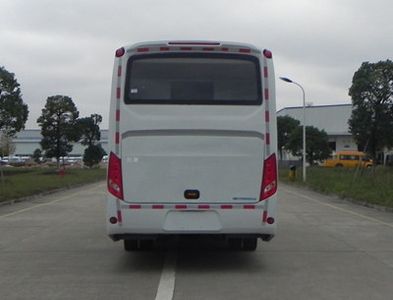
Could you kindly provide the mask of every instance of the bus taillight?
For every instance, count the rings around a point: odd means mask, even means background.
[[[111,152],[109,157],[108,166],[108,172],[107,181],[108,191],[113,195],[118,198],[123,200],[123,195],[122,176],[121,163],[121,159],[116,156],[113,152]]]
[[[264,200],[271,196],[275,194],[277,190],[277,166],[276,155],[272,153],[264,162],[263,172],[262,185],[260,195],[260,200]]]

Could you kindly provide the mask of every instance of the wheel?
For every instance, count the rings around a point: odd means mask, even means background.
[[[228,239],[229,248],[232,250],[238,251],[242,249],[242,240],[239,238],[232,238]]]
[[[257,247],[257,238],[244,238],[243,241],[243,250],[246,251],[255,251]]]
[[[124,250],[129,251],[137,251],[138,249],[138,240],[124,240]]]

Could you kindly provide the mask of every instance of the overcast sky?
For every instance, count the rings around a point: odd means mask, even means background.
[[[302,84],[306,91],[306,101],[315,105],[351,102],[348,93],[353,74],[364,61],[374,62],[393,58],[393,2],[389,0],[295,0],[241,0],[182,0],[105,1],[93,0],[54,1],[50,0],[0,0],[0,65],[15,74],[30,112],[26,128],[38,128],[36,120],[40,114],[48,96],[60,94],[71,96],[82,116],[98,113],[105,117],[101,128],[107,128],[114,50],[123,45],[148,40],[184,39],[221,40],[251,43],[261,48],[269,48],[273,53],[276,76],[286,76]],[[301,105],[301,92],[298,87],[276,80],[277,108]]]

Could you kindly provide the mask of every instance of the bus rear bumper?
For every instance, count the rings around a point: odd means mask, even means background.
[[[119,211],[108,212],[107,219],[107,232],[110,238],[114,240],[154,238],[164,238],[172,236],[183,236],[188,235],[192,236],[221,237],[229,238],[234,237],[257,237],[267,241],[272,239],[276,232],[275,215],[270,215],[261,207],[254,206],[247,209],[239,209],[235,207],[230,208],[197,210],[189,209],[145,209],[141,208],[135,209],[123,209]],[[117,222],[113,224],[109,220],[114,217],[117,217]],[[272,225],[267,222],[268,218],[273,221]]]

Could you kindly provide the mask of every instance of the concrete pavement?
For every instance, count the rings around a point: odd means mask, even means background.
[[[0,299],[177,299],[384,299],[391,299],[393,291],[393,215],[342,201],[338,199],[284,185],[280,185],[279,222],[279,233],[270,243],[260,242],[256,252],[248,253],[227,251],[210,242],[185,242],[181,247],[144,253],[125,253],[121,243],[114,243],[105,236],[105,184],[100,183],[9,206],[0,206]]]

